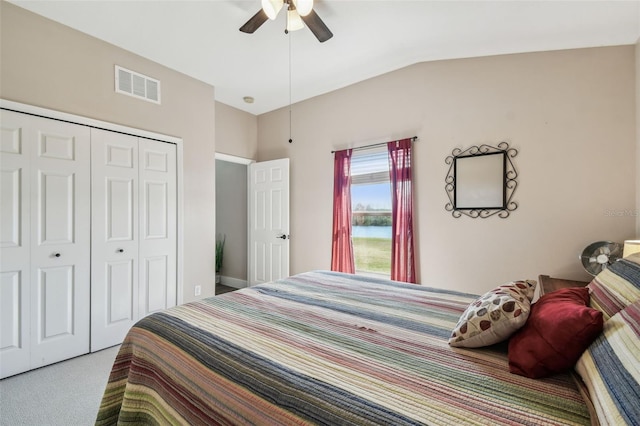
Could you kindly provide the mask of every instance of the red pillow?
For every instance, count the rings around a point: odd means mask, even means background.
[[[603,328],[603,313],[589,307],[589,289],[581,287],[563,289],[544,295],[532,306],[529,318],[524,326],[510,338],[508,349],[509,371],[513,373],[532,378],[541,378],[565,371],[573,367],[583,352],[601,332]]]

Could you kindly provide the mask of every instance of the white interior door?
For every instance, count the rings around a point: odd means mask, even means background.
[[[30,282],[30,229],[28,217],[24,216],[23,212],[29,212],[30,208],[29,185],[31,144],[25,142],[22,129],[27,126],[29,116],[8,111],[0,110],[0,329],[0,379],[30,369],[30,297],[31,293]]]
[[[90,290],[90,132],[88,127],[37,117],[30,117],[28,126],[23,128],[25,142],[31,144],[30,182],[31,192],[30,208],[31,222],[31,271],[30,275],[31,291],[31,368],[36,368],[89,352]]]
[[[140,229],[139,248],[139,259],[140,263],[139,274],[139,316],[142,317],[150,313],[162,310],[176,305],[177,295],[177,242],[176,151],[175,144],[140,138],[139,143],[139,183],[140,205],[139,224]]]
[[[289,159],[275,160],[250,164],[248,169],[249,179],[248,201],[249,211],[249,227],[248,274],[250,286],[283,278],[289,276]]]
[[[91,352],[120,343],[130,328],[138,318],[138,196],[138,138],[127,135],[92,128],[92,201],[93,215],[92,245],[91,343]]]

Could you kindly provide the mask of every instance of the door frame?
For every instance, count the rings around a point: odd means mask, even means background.
[[[176,148],[177,170],[177,236],[177,290],[176,301],[178,306],[183,303],[183,268],[184,270],[183,259],[184,244],[183,237],[184,198],[183,189],[184,184],[183,155],[183,140],[180,138],[125,126],[68,113],[7,100],[0,98],[0,109],[8,110],[72,123],[126,134],[175,144]]]
[[[219,160],[227,162],[234,163],[246,166],[247,178],[247,221],[250,222],[251,215],[250,210],[252,202],[251,200],[252,194],[250,190],[251,188],[251,173],[250,166],[254,164],[260,164],[261,162],[252,159],[216,152],[215,155],[215,160]],[[250,224],[248,222],[247,227],[247,239],[246,243],[247,253],[247,278],[246,285],[250,287],[252,284],[251,274],[253,270],[251,250],[252,252],[251,243],[251,237],[252,237]],[[290,247],[289,249],[287,263],[287,267],[290,273]],[[288,211],[288,215],[290,218],[290,211]],[[272,161],[274,160],[267,160],[264,162]],[[287,234],[289,234],[289,229],[287,229]]]
[[[249,172],[249,166],[257,161],[249,158],[216,152],[215,155],[215,160],[218,160],[241,165],[246,166],[247,179]],[[247,266],[246,264],[247,271],[247,275],[246,286],[250,285],[249,284],[249,267],[250,267],[248,254],[250,237],[248,230],[248,223],[247,226],[247,240],[245,245],[247,252]],[[248,211],[249,202],[248,197],[251,195],[248,193],[249,183],[247,180],[247,210],[245,213],[248,221],[249,212]],[[226,282],[226,285],[232,286],[238,288],[244,288],[235,283]],[[236,280],[243,285],[246,285],[240,280]],[[217,181],[216,183],[216,191],[217,189]],[[218,231],[216,228],[216,236]]]
[[[221,153],[216,152],[215,155],[215,160],[219,160],[248,166],[248,165],[256,162],[255,160],[247,158],[232,155]]]

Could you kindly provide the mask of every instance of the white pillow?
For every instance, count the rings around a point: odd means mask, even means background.
[[[491,345],[505,340],[526,323],[530,312],[531,302],[537,282],[532,280],[510,282],[500,286],[486,293],[470,304],[461,317],[453,331],[449,341],[450,346],[473,348]]]

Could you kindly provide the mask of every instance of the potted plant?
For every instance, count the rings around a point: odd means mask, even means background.
[[[216,284],[220,282],[220,272],[222,267],[224,247],[226,239],[226,235],[223,235],[221,239],[216,239],[215,258],[215,280]]]

